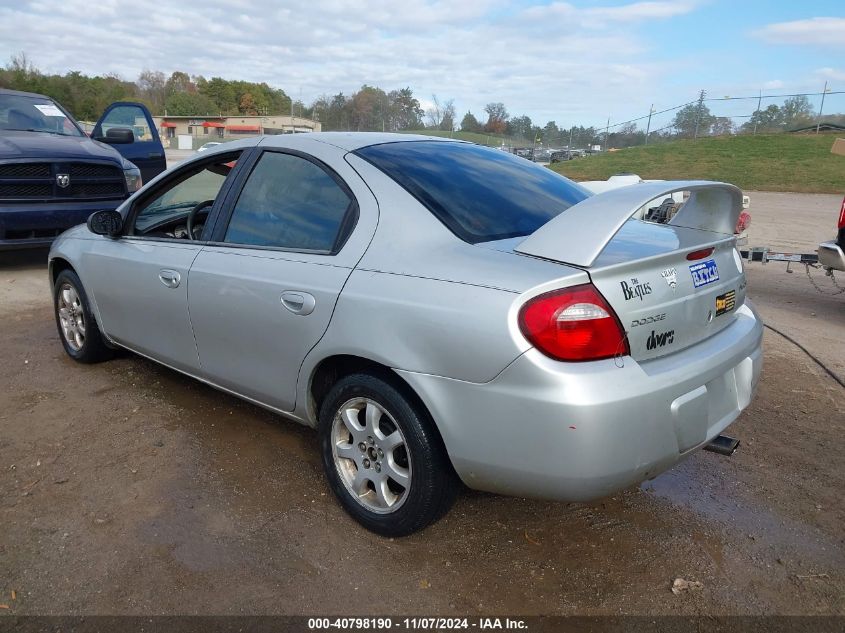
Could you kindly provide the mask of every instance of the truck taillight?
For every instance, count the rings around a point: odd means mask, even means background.
[[[840,230],[845,229],[845,197],[843,200],[840,212],[838,227]]]
[[[519,326],[522,333],[539,351],[552,358],[564,361],[592,361],[630,354],[628,343],[622,326],[613,310],[604,298],[592,284],[585,284],[543,294],[533,298],[523,305],[519,314]]]

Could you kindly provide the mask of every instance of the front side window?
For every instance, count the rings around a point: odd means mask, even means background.
[[[248,178],[237,200],[224,240],[228,243],[331,253],[339,248],[346,219],[353,200],[329,173],[316,164],[298,156],[275,152],[265,152]]]
[[[122,105],[114,107],[104,116],[100,122],[101,129],[97,135],[109,137],[109,130],[115,128],[127,128],[132,130],[136,141],[142,142],[155,140],[145,112],[142,108],[132,105]]]
[[[531,234],[554,217],[591,195],[586,189],[547,168],[505,152],[467,143],[428,141],[403,141],[365,147],[355,152],[392,178],[425,206],[459,238],[471,244]]]
[[[189,168],[175,180],[167,182],[140,202],[135,218],[132,234],[140,236],[155,237],[189,238],[187,221],[193,212],[192,225],[194,239],[198,239],[201,234],[205,219],[216,199],[227,177],[236,164],[237,154],[229,154],[219,157],[216,161]]]

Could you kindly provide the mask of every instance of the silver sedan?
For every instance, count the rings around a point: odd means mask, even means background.
[[[761,322],[746,297],[746,279],[732,236],[743,199],[732,185],[698,181],[642,183],[595,195],[552,171],[509,154],[463,142],[406,135],[325,133],[256,138],[217,146],[158,176],[114,211],[99,212],[58,238],[51,249],[49,271],[60,338],[68,355],[81,362],[102,361],[122,347],[317,430],[327,479],[344,509],[367,528],[385,535],[410,534],[443,516],[460,486],[506,494],[569,500],[598,498],[659,474],[718,435],[750,403],[761,369]],[[643,221],[642,207],[682,190],[687,201],[668,223]]]

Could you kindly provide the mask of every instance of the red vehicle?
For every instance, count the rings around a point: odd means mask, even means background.
[[[819,262],[823,267],[841,271],[845,271],[845,198],[843,198],[838,221],[838,233],[836,241],[826,242],[821,243],[818,250]]]

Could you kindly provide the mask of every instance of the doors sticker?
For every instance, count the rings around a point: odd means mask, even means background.
[[[647,350],[652,350],[672,344],[674,339],[674,330],[670,330],[666,332],[658,333],[653,330],[647,340],[646,344]]]
[[[711,259],[703,262],[697,263],[689,266],[694,286],[696,288],[710,284],[719,280],[719,275],[717,266],[715,260]]]
[[[735,305],[735,291],[733,290],[716,297],[715,306],[716,309],[715,316],[719,316],[734,309]]]

